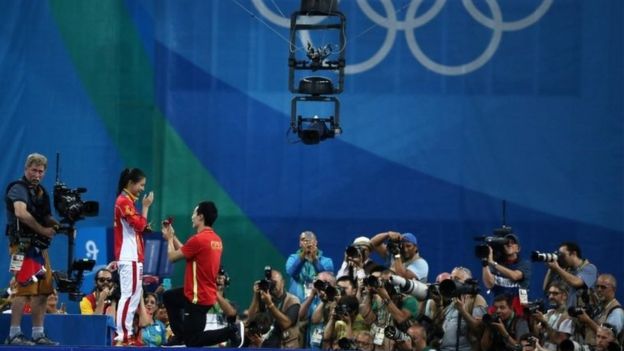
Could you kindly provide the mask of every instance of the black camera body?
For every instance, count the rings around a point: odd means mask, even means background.
[[[265,266],[264,271],[264,278],[258,282],[258,288],[263,291],[265,292],[269,292],[274,288],[275,284],[275,283],[272,279],[272,268],[269,266]]]
[[[538,311],[542,313],[546,313],[546,306],[543,300],[542,299],[538,299],[538,300],[528,302],[528,303],[523,306],[527,314],[532,314]]]
[[[95,265],[95,260],[88,259],[74,260],[69,273],[57,271],[52,272],[56,283],[58,291],[62,293],[68,293],[69,299],[73,301],[80,301],[84,295],[80,290],[82,284],[84,271],[91,271]]]
[[[492,323],[499,323],[501,322],[501,318],[500,317],[497,313],[492,313],[494,314],[487,314],[483,315],[482,320],[486,326],[490,327]]]
[[[313,285],[316,290],[321,291],[325,293],[325,302],[328,301],[333,301],[338,295],[338,291],[335,287],[331,286],[328,282],[317,279],[318,280],[314,281]]]
[[[387,250],[393,255],[398,255],[401,253],[402,247],[402,242],[400,241],[392,240],[388,240],[387,245]]]
[[[381,288],[383,285],[382,281],[377,277],[373,275],[367,275],[363,280],[364,287],[365,286],[372,288]]]
[[[361,258],[362,256],[362,251],[360,247],[359,246],[351,245],[346,248],[345,253],[346,257],[349,258],[353,259],[354,258]]]
[[[338,340],[338,346],[340,350],[359,350],[359,349],[357,345],[353,340],[346,337],[343,337]]]
[[[344,304],[337,304],[335,308],[334,309],[334,314],[335,318],[339,318],[350,315],[351,310],[348,305]]]
[[[81,198],[81,194],[86,192],[87,188],[79,188],[71,189],[61,182],[57,182],[54,187],[54,206],[58,213],[63,218],[63,222],[73,223],[86,217],[98,216],[99,210],[99,203],[95,201],[83,201]]]
[[[439,284],[439,292],[443,297],[448,298],[458,297],[462,295],[477,295],[480,291],[478,281],[474,279],[467,279],[464,283],[451,279],[446,279]]]

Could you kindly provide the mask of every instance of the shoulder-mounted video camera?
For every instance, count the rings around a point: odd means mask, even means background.
[[[510,241],[506,236],[513,233],[512,228],[508,226],[502,226],[502,227],[494,229],[493,235],[476,237],[474,239],[481,242],[481,243],[475,246],[475,256],[480,259],[483,265],[486,266],[488,262],[489,248],[492,248],[494,259],[496,261],[503,261],[505,257],[504,245]]]

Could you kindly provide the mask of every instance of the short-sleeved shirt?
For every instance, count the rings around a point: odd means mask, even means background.
[[[460,327],[460,336],[458,340],[457,336],[459,316],[459,312],[455,307],[451,305],[444,312],[444,319],[442,327],[444,331],[444,335],[441,341],[440,351],[444,351],[445,350],[452,351],[456,350],[456,344],[459,339],[459,345],[458,349],[464,351],[471,351],[471,346],[468,338],[468,322],[463,318]],[[486,314],[486,306],[474,306],[471,315],[476,318],[480,318]]]
[[[23,182],[17,182],[8,188],[6,196],[11,203],[18,201],[25,203],[28,208],[34,207],[41,211],[41,216],[46,216],[51,215],[50,202],[49,197],[44,195],[43,187],[40,185],[30,190],[26,183],[26,181],[22,179]],[[16,221],[16,217],[11,205],[7,210],[7,224],[14,224]],[[36,218],[35,214],[31,213],[41,225],[45,224]],[[28,196],[30,191],[33,191],[33,197]]]
[[[490,268],[491,273],[494,275],[494,285],[491,289],[491,296],[497,296],[502,294],[506,294],[512,296],[518,296],[519,294],[518,289],[528,289],[531,275],[531,266],[529,260],[519,260],[514,263],[500,263],[505,267],[511,270],[518,270],[522,272],[523,276],[522,280],[518,281],[514,281],[503,275],[494,268]]]
[[[593,288],[595,283],[597,279],[597,270],[596,266],[591,263],[587,260],[584,260],[582,264],[578,267],[569,271],[573,275],[582,279],[586,288]],[[560,281],[565,283],[569,287],[567,307],[576,306],[577,303],[579,290],[583,289],[578,289],[568,284],[556,273],[554,272],[553,281]]]
[[[207,228],[192,236],[180,249],[187,261],[184,278],[184,296],[192,303],[206,306],[210,306],[216,304],[216,293],[217,289],[216,282],[217,277],[220,266],[221,256],[223,248],[221,239],[211,228]]]
[[[427,261],[421,257],[414,261],[409,264],[408,264],[406,268],[416,275],[419,281],[425,283],[427,282],[428,275],[428,271],[429,269]]]

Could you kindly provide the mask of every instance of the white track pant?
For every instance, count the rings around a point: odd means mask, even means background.
[[[133,329],[133,323],[134,317],[142,297],[142,279],[143,267],[142,263],[130,261],[118,261],[118,271],[119,275],[121,296],[117,305],[116,322],[117,335],[115,339],[119,341],[126,340],[134,334]]]

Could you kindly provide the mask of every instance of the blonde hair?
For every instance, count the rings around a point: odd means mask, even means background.
[[[44,155],[37,153],[33,153],[29,155],[28,154],[25,164],[25,168],[28,168],[34,165],[37,166],[44,166],[45,169],[47,169],[47,159]]]

